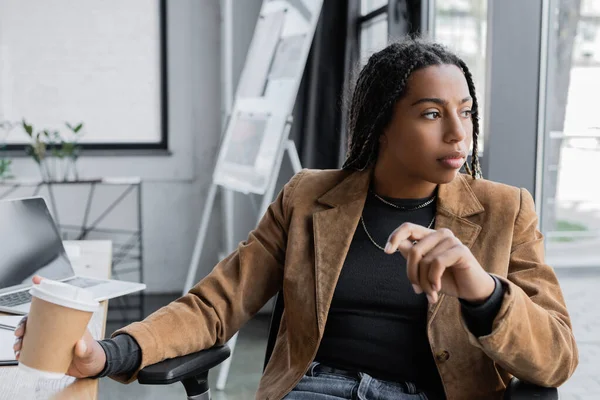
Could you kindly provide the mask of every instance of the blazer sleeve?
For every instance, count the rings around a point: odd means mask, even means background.
[[[571,323],[557,278],[552,268],[544,263],[544,250],[542,234],[537,230],[537,217],[532,196],[526,189],[520,189],[520,208],[515,223],[507,278],[498,277],[506,289],[502,305],[493,323],[492,331],[489,335],[476,337],[469,333],[469,338],[472,344],[480,348],[501,367],[521,380],[547,387],[558,387],[572,375],[578,363],[578,352],[572,329]],[[463,327],[468,330],[463,319]]]
[[[193,287],[187,294],[155,312],[142,321],[133,323],[113,333],[112,337],[125,333],[133,337],[140,347],[142,352],[141,363],[135,372],[127,376],[111,376],[116,380],[125,383],[135,380],[139,371],[145,367],[167,359],[188,354],[225,343],[257,312],[279,291],[282,285],[289,219],[288,203],[303,173],[302,171],[288,182],[262,218],[256,229],[251,232],[246,241],[242,242],[234,252],[216,265],[212,272]]]

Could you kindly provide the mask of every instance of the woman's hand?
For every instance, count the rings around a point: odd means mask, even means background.
[[[404,223],[390,235],[385,251],[389,254],[399,251],[407,260],[407,275],[416,293],[425,292],[430,303],[437,303],[439,292],[474,303],[480,303],[486,300],[492,293],[495,287],[495,283],[493,279],[481,266],[467,247],[460,242],[449,229],[432,230],[412,223]]]
[[[91,335],[87,328],[84,336],[75,344],[73,358],[68,370],[67,375],[79,378],[91,377],[99,374],[104,368],[106,361],[106,355],[103,349]],[[26,315],[19,323],[14,333],[16,339],[13,348],[17,361],[21,352],[23,340],[26,331],[27,319]],[[34,276],[32,280],[34,284],[39,284],[42,278],[38,276]]]

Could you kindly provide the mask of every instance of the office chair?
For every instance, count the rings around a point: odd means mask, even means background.
[[[156,364],[148,366],[141,370],[138,376],[138,381],[142,384],[161,385],[181,382],[184,386],[189,400],[211,400],[208,382],[208,373],[210,369],[218,365],[230,356],[230,349],[226,346],[216,346],[212,348],[176,358],[166,360]],[[526,383],[513,377],[506,390],[504,399],[513,400],[528,400],[532,399],[545,400],[558,400],[558,392],[557,388],[548,388]],[[267,365],[273,351],[284,307],[283,296],[280,292],[276,299],[275,306],[271,318],[269,333],[263,368]]]

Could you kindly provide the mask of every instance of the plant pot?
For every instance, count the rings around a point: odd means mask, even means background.
[[[66,157],[61,160],[63,169],[62,170],[62,177],[63,181],[78,181],[79,179],[76,163],[77,159],[73,157]]]
[[[71,157],[48,157],[41,160],[38,164],[43,182],[71,182],[79,180],[76,164],[76,159]]]
[[[40,160],[39,160],[37,164],[40,171],[41,178],[43,182],[50,182],[53,180],[51,175],[50,173],[50,169],[49,165],[48,158],[44,158]]]

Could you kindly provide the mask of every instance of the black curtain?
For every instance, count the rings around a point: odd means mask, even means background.
[[[348,1],[324,0],[322,9],[299,90],[293,113],[293,123],[290,134],[297,147],[301,162],[303,168],[311,168],[324,169],[339,167],[339,152],[342,134],[341,130],[342,96],[345,78],[345,54],[348,20],[347,15]]]

